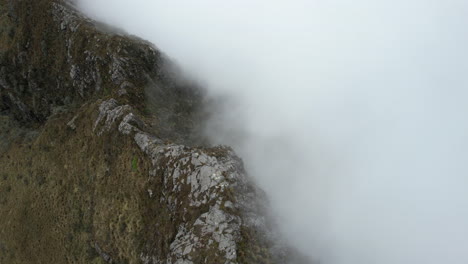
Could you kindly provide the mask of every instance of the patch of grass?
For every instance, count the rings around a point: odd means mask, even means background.
[[[138,159],[135,155],[132,160],[131,167],[132,165],[132,170],[135,171],[139,170],[138,169]]]

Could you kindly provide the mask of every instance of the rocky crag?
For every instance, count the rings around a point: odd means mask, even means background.
[[[106,26],[89,20],[76,11],[70,3],[60,0],[0,0],[0,263],[287,263],[292,256],[292,252],[282,245],[268,220],[264,194],[247,177],[241,161],[228,146],[208,147],[196,132],[202,122],[204,110],[203,90],[183,78],[175,66],[157,48],[142,40],[112,31]]]

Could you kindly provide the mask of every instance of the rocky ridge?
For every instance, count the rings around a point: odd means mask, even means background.
[[[0,165],[0,255],[0,263],[276,263],[284,263],[292,257],[292,251],[283,245],[268,219],[265,195],[247,176],[241,161],[228,146],[200,146],[205,140],[195,133],[202,122],[204,98],[203,91],[195,84],[186,80],[174,64],[151,44],[137,38],[107,30],[107,26],[91,21],[76,11],[69,2],[58,0],[0,0]]]

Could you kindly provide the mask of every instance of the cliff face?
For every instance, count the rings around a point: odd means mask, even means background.
[[[154,47],[139,39],[107,32],[105,26],[96,25],[78,13],[66,2],[59,0],[0,0],[0,259],[0,263],[283,263],[291,252],[281,245],[276,234],[268,224],[264,194],[247,177],[240,159],[227,147],[195,147],[200,141],[195,132],[200,122],[203,105],[203,92],[193,84],[182,79],[175,66]]]
[[[156,49],[140,40],[105,32],[97,29],[95,25],[69,7],[66,3],[59,1],[24,1],[2,0],[0,26],[1,33],[0,48],[0,83],[2,90],[0,109],[9,109],[16,119],[25,124],[42,123],[50,116],[72,106],[77,107],[91,98],[110,96],[119,97],[122,102],[129,103],[143,113],[150,111],[157,117],[152,121],[158,123],[156,128],[161,136],[176,139],[186,139],[194,123],[193,114],[197,112],[196,106],[200,106],[201,90],[188,87],[192,85],[177,80],[174,66]],[[151,85],[152,89],[143,89]]]

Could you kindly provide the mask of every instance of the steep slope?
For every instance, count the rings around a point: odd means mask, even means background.
[[[203,112],[203,91],[192,83],[184,79],[175,66],[156,48],[142,40],[109,31],[107,26],[94,23],[75,11],[69,3],[58,0],[0,0],[0,216],[0,263],[282,263],[291,257],[291,251],[284,247],[268,221],[264,194],[247,177],[240,159],[227,147],[196,147],[202,140],[196,134]]]

